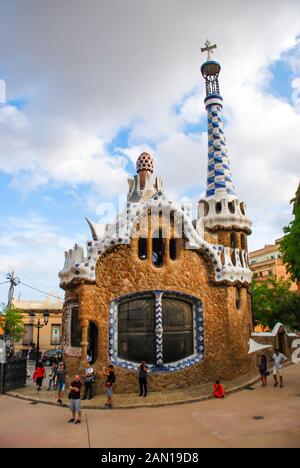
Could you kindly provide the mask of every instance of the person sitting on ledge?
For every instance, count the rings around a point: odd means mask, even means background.
[[[223,385],[218,381],[217,380],[213,386],[214,392],[214,394],[215,398],[222,399],[226,398],[225,397],[225,390]]]

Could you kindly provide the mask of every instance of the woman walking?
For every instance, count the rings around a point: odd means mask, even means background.
[[[40,361],[37,366],[35,371],[33,375],[33,379],[37,386],[38,387],[37,390],[40,391],[42,386],[43,380],[46,376],[46,372],[43,364],[42,361]]]
[[[267,378],[270,374],[268,368],[268,361],[266,356],[262,354],[261,358],[261,362],[259,366],[260,375],[261,377],[262,387],[266,387],[267,385]]]
[[[141,397],[142,396],[146,397],[147,395],[147,377],[148,367],[147,367],[145,362],[143,361],[139,367],[139,380],[140,392],[139,396]]]

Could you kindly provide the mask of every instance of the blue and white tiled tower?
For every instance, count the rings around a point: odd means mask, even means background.
[[[219,74],[221,70],[221,66],[218,62],[211,60],[212,49],[216,49],[216,45],[212,46],[207,40],[206,47],[200,50],[208,53],[208,59],[201,67],[201,73],[205,80],[206,88],[206,96],[204,102],[206,107],[208,119],[208,164],[206,194],[204,199],[200,200],[199,205],[197,226],[199,231],[203,236],[205,230],[216,233],[220,230],[239,230],[243,231],[247,234],[251,234],[251,222],[246,215],[245,208],[245,204],[238,199],[232,179],[222,116],[223,99],[220,94],[219,81]]]

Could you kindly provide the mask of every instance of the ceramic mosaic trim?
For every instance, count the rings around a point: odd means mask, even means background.
[[[64,268],[59,274],[61,282],[61,286],[66,287],[75,279],[91,280],[96,282],[95,273],[95,267],[98,260],[109,248],[118,245],[125,245],[130,244],[131,240],[135,235],[136,230],[136,226],[140,219],[150,209],[170,210],[174,212],[175,217],[183,224],[184,232],[187,239],[185,248],[197,251],[204,252],[214,266],[215,274],[215,282],[221,282],[225,280],[232,282],[239,281],[242,283],[250,283],[252,276],[251,270],[247,266],[243,268],[232,266],[229,261],[222,265],[220,258],[224,246],[220,245],[211,244],[205,241],[199,234],[192,221],[191,213],[184,209],[178,204],[169,202],[163,193],[159,192],[145,202],[129,203],[125,212],[119,216],[118,223],[118,228],[116,231],[116,225],[107,226],[106,233],[102,239],[94,241],[87,242],[87,258],[84,258],[83,249],[77,245],[66,254],[66,259]]]
[[[173,363],[163,363],[160,365],[148,365],[149,372],[175,372],[192,366],[204,360],[204,325],[202,304],[200,300],[183,292],[164,290],[166,291],[144,291],[124,296],[113,301],[110,306],[109,323],[109,356],[112,364],[125,369],[130,370],[138,371],[140,363],[133,362],[118,358],[118,328],[117,324],[118,310],[118,304],[125,299],[141,297],[152,292],[156,299],[156,325],[159,324],[158,329],[162,328],[161,313],[161,301],[165,293],[174,297],[186,299],[193,303],[193,319],[194,341],[194,354],[188,357]],[[156,352],[159,353],[156,357],[157,364],[161,357],[161,352],[163,357],[163,350],[156,341]]]
[[[68,304],[64,306],[62,317],[62,339],[61,343],[64,348],[72,346],[71,345],[71,322],[72,310],[73,304]]]
[[[155,304],[156,333],[156,361],[158,366],[162,365],[163,363],[163,311],[162,298],[163,294],[162,292],[158,292],[154,294],[156,299]]]
[[[236,195],[232,179],[227,152],[226,138],[223,131],[222,110],[222,105],[212,104],[207,107],[208,115],[208,166],[207,187],[206,198],[214,197],[217,195],[221,196],[228,195],[235,197]]]
[[[72,357],[81,358],[82,354],[82,352],[81,348],[70,347],[66,347],[65,349],[64,347],[64,355],[67,357]]]
[[[68,357],[81,357],[81,348],[73,347],[71,345],[71,332],[72,312],[72,308],[78,306],[78,303],[69,302],[65,306],[63,310],[62,323],[62,346],[64,350],[64,355]]]

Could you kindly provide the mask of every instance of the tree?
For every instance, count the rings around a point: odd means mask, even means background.
[[[300,295],[290,290],[291,285],[291,281],[282,278],[278,280],[274,279],[270,279],[262,283],[253,282],[252,287],[252,295],[254,318],[255,325],[261,324],[272,329],[276,323],[281,322],[290,330],[300,330]]]
[[[24,327],[22,313],[24,312],[18,309],[10,309],[5,311],[2,315],[4,318],[5,323],[4,324],[4,333],[14,340],[18,341],[23,338],[24,332]]]
[[[295,196],[295,198],[290,202],[293,202],[293,208],[294,220],[287,226],[283,228],[285,235],[283,239],[280,244],[280,250],[282,254],[283,258],[283,262],[286,264],[287,270],[290,274],[292,279],[295,281],[300,282],[300,182]]]

